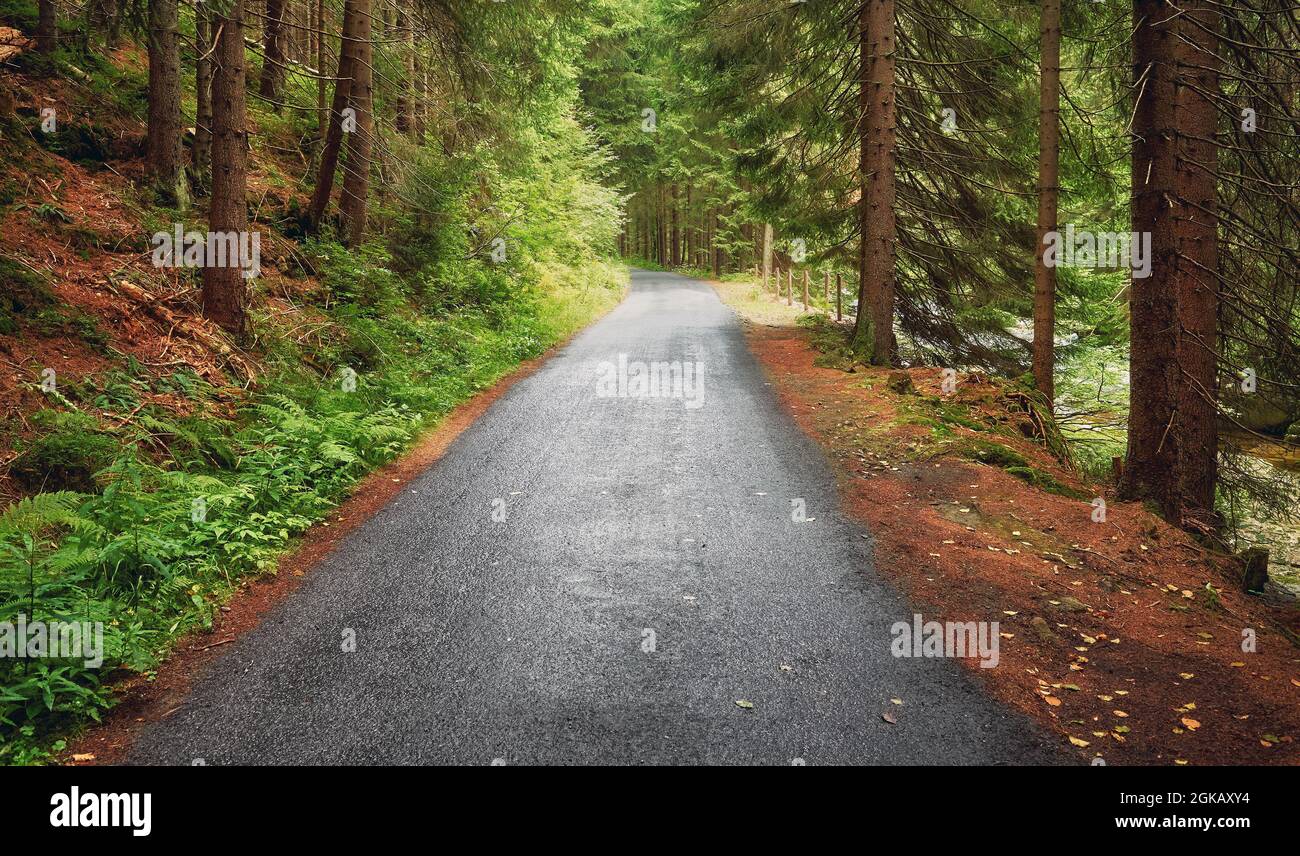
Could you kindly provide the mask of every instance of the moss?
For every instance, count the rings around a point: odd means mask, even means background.
[[[42,279],[26,267],[11,259],[0,257],[0,334],[14,334],[23,318],[33,319],[51,310],[57,301]]]
[[[991,442],[979,440],[972,440],[965,444],[960,450],[963,456],[973,460],[1006,469],[1015,468],[1029,468],[1029,461],[1017,452],[1007,447]]]
[[[1001,468],[1011,475],[1033,486],[1051,493],[1075,499],[1088,499],[1086,495],[1062,483],[1049,473],[1033,467],[1023,455],[1007,447],[991,442],[979,440],[972,440],[962,445],[958,451],[966,458]]]
[[[939,401],[933,404],[932,408],[941,422],[953,424],[975,431],[985,431],[987,427],[970,418],[968,410],[960,405]]]
[[[1080,500],[1089,498],[1084,494],[1063,484],[1050,474],[1029,466],[1013,466],[1004,468],[1006,472],[1035,487],[1054,494]]]

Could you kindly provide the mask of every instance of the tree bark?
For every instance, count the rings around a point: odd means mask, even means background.
[[[1177,359],[1181,376],[1176,403],[1179,421],[1179,486],[1181,510],[1186,522],[1202,528],[1213,526],[1218,444],[1217,393],[1218,344],[1217,329],[1219,302],[1217,222],[1218,194],[1217,108],[1214,100],[1219,94],[1218,56],[1221,14],[1214,0],[1183,0],[1182,39],[1179,44],[1181,77],[1176,107],[1181,131],[1176,169],[1181,210],[1176,222],[1179,262],[1176,282],[1180,319]]]
[[[363,240],[367,222],[367,203],[375,124],[373,113],[373,56],[371,0],[357,0],[356,27],[354,31],[355,53],[349,103],[355,112],[356,130],[347,136],[342,193],[339,205],[345,246],[357,247]]]
[[[212,27],[218,34],[213,59],[212,98],[213,102],[212,143],[213,177],[208,229],[215,233],[243,233],[247,230],[246,189],[246,89],[243,29],[243,0],[227,0],[228,6],[214,11]],[[241,269],[236,263],[216,267],[209,258],[202,275],[202,309],[204,316],[238,337],[242,337],[246,331],[245,284]]]
[[[35,32],[36,48],[38,52],[46,54],[53,52],[57,46],[57,8],[55,0],[39,0],[37,28]]]
[[[400,7],[397,11],[396,24],[401,45],[402,61],[404,75],[402,80],[398,81],[399,93],[396,100],[394,125],[397,131],[409,137],[413,137],[415,132],[414,104],[415,60],[415,52],[412,25],[405,12]]]
[[[713,249],[712,258],[712,265],[713,275],[715,279],[720,277],[725,260],[724,255],[724,250],[718,240],[718,235],[721,224],[720,221],[720,214],[715,208],[712,219],[712,226],[711,245]]]
[[[195,0],[196,41],[196,109],[195,132],[192,155],[192,166],[195,184],[202,194],[209,186],[211,175],[212,133],[212,64],[213,32],[211,22],[211,13],[206,3],[201,0]]]
[[[762,268],[763,282],[765,287],[771,275],[773,256],[773,228],[771,223],[763,223],[762,252]]]
[[[266,0],[266,14],[263,31],[263,50],[264,58],[260,81],[259,94],[270,102],[274,112],[279,112],[278,102],[282,94],[285,71],[287,36],[285,22],[285,4],[288,0]]]
[[[682,261],[681,252],[681,241],[679,217],[679,188],[674,182],[671,186],[671,206],[670,213],[671,223],[670,227],[671,241],[671,247],[670,262],[672,267],[679,267]]]
[[[326,9],[324,0],[316,0],[316,18],[318,30],[316,34],[315,51],[315,58],[317,69],[317,106],[318,128],[326,125],[328,121],[326,113],[326,57],[327,53],[326,22]]]
[[[1032,364],[1035,386],[1045,397],[1049,406],[1054,404],[1054,350],[1056,269],[1045,264],[1047,234],[1057,229],[1059,186],[1058,162],[1059,158],[1059,100],[1061,0],[1042,0],[1040,42],[1041,61],[1040,82],[1038,202]]]
[[[331,197],[343,134],[343,110],[349,106],[354,61],[355,29],[357,25],[357,11],[356,0],[346,0],[344,8],[343,33],[340,43],[340,53],[336,76],[335,89],[317,172],[317,177],[308,214],[307,230],[312,233],[318,231]]]
[[[149,32],[148,37],[149,73],[148,122],[146,144],[146,168],[155,188],[165,203],[183,209],[188,207],[189,196],[183,166],[180,61],[177,0],[149,0],[148,9]]]
[[[859,262],[860,278],[859,309],[854,332],[854,342],[864,343],[870,335],[873,364],[887,365],[893,362],[894,343],[893,326],[896,233],[895,196],[896,105],[895,100],[895,0],[866,0],[860,13],[860,55],[861,71],[859,95],[860,177],[862,195],[859,212],[860,240]]]
[[[1154,502],[1172,523],[1205,523],[1212,517],[1217,450],[1216,387],[1217,260],[1215,107],[1210,98],[1218,89],[1216,51],[1219,18],[1207,0],[1188,0],[1182,16],[1171,15],[1162,0],[1135,0],[1134,71],[1138,97],[1133,120],[1133,232],[1151,234],[1150,277],[1133,279],[1130,297],[1131,348],[1129,438],[1120,495]]]

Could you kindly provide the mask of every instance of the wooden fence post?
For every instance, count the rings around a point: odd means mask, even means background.
[[[836,316],[837,322],[842,320],[842,275],[837,272],[836,275]]]
[[[804,311],[807,312],[809,308],[809,272],[806,267],[803,271],[802,281],[803,289],[803,299]]]
[[[793,264],[787,271],[786,294],[788,307],[793,305],[792,295],[793,293]]]

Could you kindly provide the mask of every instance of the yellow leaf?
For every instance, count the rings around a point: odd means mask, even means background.
[[[1186,717],[1184,717],[1179,721],[1190,730],[1194,731],[1198,729],[1201,725],[1199,721]]]
[[[753,703],[744,699],[740,699],[735,701],[736,705],[744,709],[751,709],[754,707]]]
[[[1052,696],[1045,696],[1044,699],[1049,706],[1058,707],[1060,706],[1062,702],[1059,698]]]
[[[1090,742],[1074,736],[1069,736],[1069,742],[1075,746],[1082,748],[1086,747],[1090,745]]]
[[[1130,715],[1126,712],[1121,710],[1115,709],[1117,710],[1113,710],[1113,714],[1122,718],[1126,718]]]

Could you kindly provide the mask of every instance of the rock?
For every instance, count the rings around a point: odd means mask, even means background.
[[[898,394],[910,394],[915,392],[915,390],[910,373],[905,370],[897,370],[890,373],[887,383],[888,388],[892,391]]]
[[[1239,395],[1229,404],[1238,411],[1237,420],[1248,429],[1275,436],[1280,436],[1287,432],[1287,427],[1295,418],[1285,402],[1273,400],[1261,393],[1249,395]]]
[[[1042,617],[1036,616],[1031,620],[1031,624],[1042,641],[1047,642],[1057,641],[1059,637],[1053,632],[1047,622]]]
[[[1243,591],[1253,593],[1263,592],[1269,580],[1269,550],[1257,547],[1246,550],[1242,555],[1244,566],[1242,580]]]

